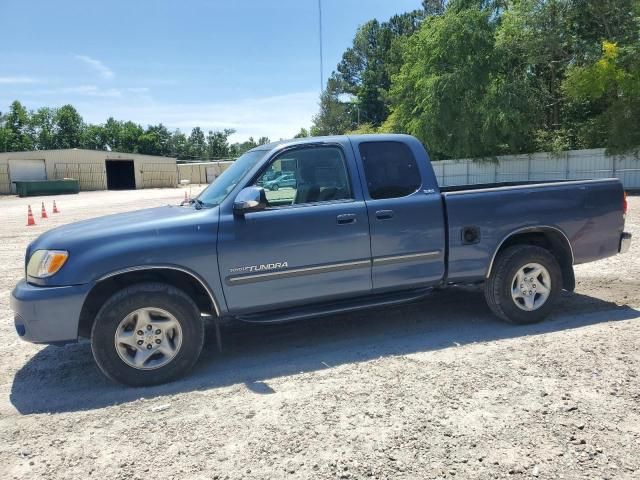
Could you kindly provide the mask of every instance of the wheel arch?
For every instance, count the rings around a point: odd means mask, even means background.
[[[191,297],[201,311],[210,314],[220,315],[220,308],[213,293],[207,284],[197,275],[185,269],[169,266],[139,266],[113,272],[100,278],[89,292],[83,304],[80,315],[78,329],[78,336],[89,338],[96,315],[101,307],[113,294],[122,289],[138,283],[150,282],[161,282],[172,286],[184,292]]]
[[[561,269],[563,278],[563,288],[572,292],[575,288],[575,277],[573,267],[574,259],[574,255],[572,247],[568,237],[561,229],[553,226],[543,225],[545,226],[536,226],[524,227],[511,232],[502,239],[496,248],[491,258],[486,275],[486,279],[490,276],[497,257],[503,250],[513,245],[535,245],[549,250],[557,259]]]

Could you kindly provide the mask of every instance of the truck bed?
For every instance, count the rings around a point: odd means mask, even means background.
[[[477,190],[485,190],[497,188],[531,186],[543,186],[548,184],[567,183],[572,184],[576,182],[581,183],[585,181],[591,181],[589,180],[576,180],[554,179],[555,180],[532,181],[497,182],[493,183],[469,184],[464,185],[444,186],[440,187],[441,193],[463,192]]]
[[[491,267],[491,261],[494,253],[511,233],[546,227],[565,237],[569,242],[574,265],[617,254],[624,221],[621,205],[623,197],[623,187],[618,179],[529,182],[514,182],[446,187],[441,188],[447,226],[449,253],[448,273],[447,282],[452,283],[482,281]],[[463,231],[471,228],[479,233],[477,240],[471,245],[463,239]]]

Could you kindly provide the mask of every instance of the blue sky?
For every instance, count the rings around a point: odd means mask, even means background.
[[[137,1],[133,0],[87,1],[50,1],[0,0],[0,110],[5,111],[12,100],[18,99],[31,109],[68,103],[75,105],[88,123],[102,123],[109,117],[135,121],[145,125],[159,123],[188,132],[195,125],[208,129],[236,128],[235,141],[265,135],[273,139],[290,137],[303,126],[308,127],[317,109],[319,86],[318,0]],[[324,76],[329,75],[350,43],[357,27],[371,18],[385,20],[394,14],[420,8],[420,0],[322,0],[324,41]]]

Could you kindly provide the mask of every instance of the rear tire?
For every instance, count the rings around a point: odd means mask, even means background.
[[[528,324],[540,322],[549,315],[560,294],[562,287],[562,273],[557,260],[554,255],[544,248],[528,245],[516,245],[507,248],[497,256],[490,277],[486,280],[484,292],[489,307],[496,316],[510,323],[519,324]]]
[[[96,316],[91,335],[91,345],[94,358],[101,371],[112,380],[131,386],[149,386],[163,383],[184,375],[195,365],[203,346],[205,334],[199,310],[191,298],[180,290],[162,283],[141,283],[126,288],[116,293],[104,304]]]

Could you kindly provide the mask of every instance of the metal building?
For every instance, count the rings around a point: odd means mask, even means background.
[[[227,169],[234,161],[217,161],[190,163],[181,163],[177,165],[179,181],[188,180],[192,184],[206,184],[211,183]]]
[[[79,180],[80,190],[98,190],[111,189],[115,190],[163,187],[174,187],[178,185],[176,158],[127,153],[77,149],[64,149],[60,150],[48,150],[0,153],[0,194],[15,193],[14,181],[73,178]]]

